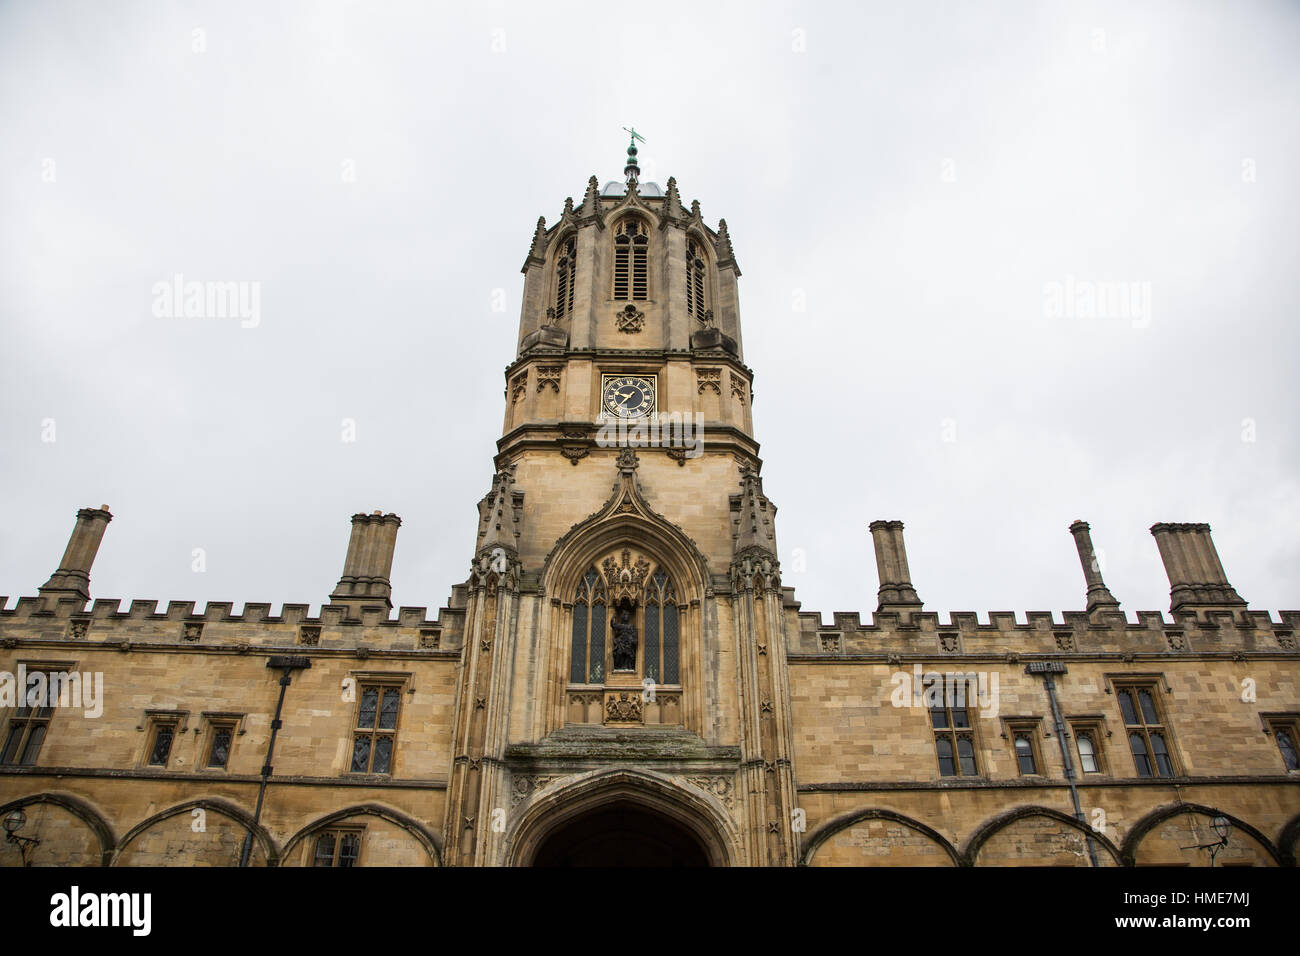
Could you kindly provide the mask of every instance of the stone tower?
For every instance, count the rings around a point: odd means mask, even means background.
[[[445,829],[448,862],[465,866],[585,858],[581,848],[618,844],[632,854],[639,838],[669,847],[682,830],[686,857],[702,849],[706,862],[785,866],[793,862],[791,724],[773,504],[764,496],[752,424],[752,374],[743,361],[737,265],[725,219],[714,229],[704,221],[698,201],[685,208],[675,183],[640,182],[634,140],[621,182],[590,179],[579,205],[569,198],[553,226],[539,219],[522,271],[525,276],[517,355],[505,371],[506,405],[492,489],[484,499],[468,591]]]

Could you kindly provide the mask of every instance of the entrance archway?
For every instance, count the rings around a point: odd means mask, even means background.
[[[707,853],[696,837],[689,831],[666,816],[625,801],[621,801],[595,809],[555,828],[545,837],[533,858],[533,866],[682,867],[701,867],[709,865]]]
[[[509,830],[502,862],[514,866],[734,866],[741,840],[728,811],[711,796],[654,772],[638,770],[589,771],[545,788],[532,799]]]

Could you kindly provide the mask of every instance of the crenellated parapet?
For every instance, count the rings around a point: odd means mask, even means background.
[[[960,657],[1103,656],[1126,660],[1151,658],[1296,654],[1300,611],[1281,611],[1276,621],[1265,611],[1250,611],[1228,583],[1206,524],[1158,524],[1153,528],[1172,586],[1171,611],[1139,611],[1132,617],[1123,612],[1103,581],[1086,522],[1076,521],[1069,528],[1077,547],[1086,582],[1086,608],[1082,611],[1029,611],[1020,622],[1013,611],[992,611],[982,624],[976,612],[953,611],[944,622],[938,613],[923,611],[910,580],[900,521],[875,521],[870,527],[875,543],[880,581],[880,606],[865,625],[857,612],[835,612],[831,626],[824,625],[820,613],[802,611],[787,588],[785,607],[799,622],[791,633],[788,654],[800,658]]]

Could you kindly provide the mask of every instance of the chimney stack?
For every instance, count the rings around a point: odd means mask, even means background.
[[[1210,525],[1202,523],[1157,523],[1149,529],[1155,538],[1171,587],[1171,612],[1183,609],[1216,610],[1242,609],[1247,605],[1228,582],[1210,534]]]
[[[869,527],[873,537],[880,585],[878,592],[879,605],[876,612],[901,612],[920,611],[922,603],[911,583],[903,536],[903,522],[895,520],[891,521],[878,520],[871,523]]]
[[[374,511],[371,515],[357,514],[352,517],[352,528],[342,576],[330,597],[331,603],[347,605],[354,611],[370,606],[381,606],[386,609],[392,609],[390,576],[398,528],[402,520],[396,515]]]
[[[1118,610],[1120,605],[1105,585],[1091,540],[1089,524],[1081,520],[1077,520],[1070,525],[1069,530],[1074,538],[1083,570],[1087,587],[1086,602],[1086,611],[1090,614],[1096,610]]]
[[[89,588],[89,572],[95,558],[107,525],[113,519],[106,504],[97,509],[85,508],[77,511],[77,521],[59,566],[46,584],[38,589],[39,595],[57,598],[76,597],[84,603],[90,599]]]

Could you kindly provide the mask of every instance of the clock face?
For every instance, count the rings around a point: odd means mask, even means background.
[[[605,376],[603,380],[602,405],[605,412],[609,415],[621,418],[637,418],[646,416],[655,410],[655,379],[641,376],[630,375],[628,376]]]

